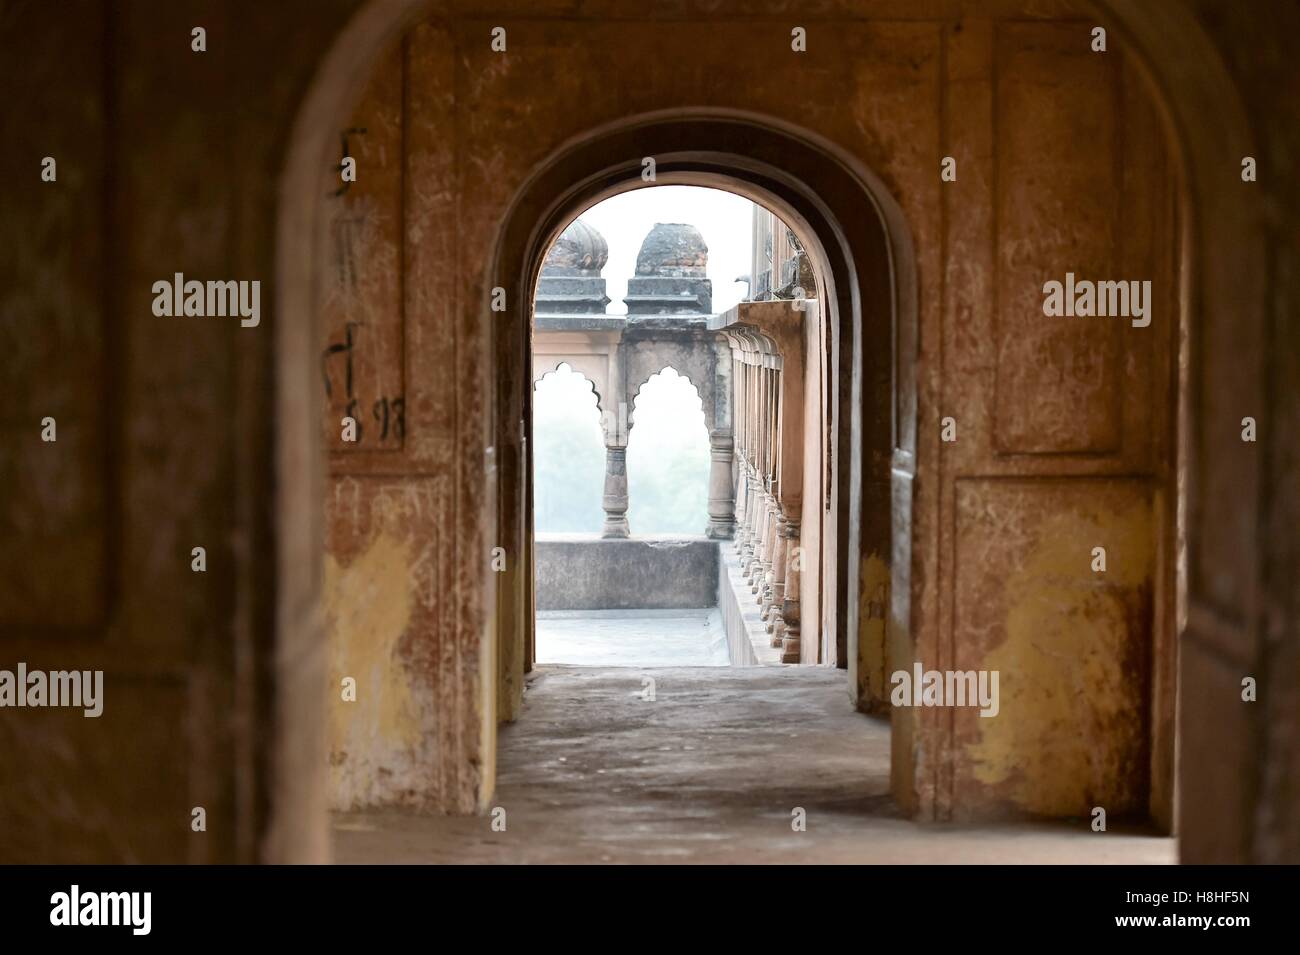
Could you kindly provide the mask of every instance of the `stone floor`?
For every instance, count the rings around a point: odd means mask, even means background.
[[[341,813],[335,817],[335,860],[347,863],[807,863],[1163,863],[1175,861],[1175,841],[1130,831],[1091,832],[1086,824],[961,827],[916,824],[901,818],[888,796],[889,736],[887,723],[854,713],[847,701],[844,672],[821,668],[684,668],[644,670],[622,668],[543,667],[532,678],[522,718],[500,735],[498,788],[491,805],[506,810],[506,832],[492,832],[491,817],[426,817],[394,812]],[[806,810],[807,830],[791,831],[792,810]],[[646,677],[654,679],[654,702],[644,699]]]
[[[636,610],[546,611],[537,613],[536,656],[538,664],[566,664],[590,666],[659,667],[728,666],[730,662],[721,615],[717,608],[692,610]]]

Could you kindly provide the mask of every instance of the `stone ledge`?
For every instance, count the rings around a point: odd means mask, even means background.
[[[693,609],[715,607],[718,593],[718,544],[704,537],[679,537],[604,539],[595,535],[551,534],[537,536],[535,544],[536,582],[536,610],[574,610]]]
[[[719,546],[718,603],[721,610],[732,666],[781,666],[781,648],[772,647],[761,616],[761,610],[742,575],[739,559],[731,543]]]

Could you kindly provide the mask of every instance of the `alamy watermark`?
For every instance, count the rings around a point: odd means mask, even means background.
[[[893,687],[890,697],[893,706],[962,707],[980,707],[980,717],[995,717],[999,711],[999,670],[981,670],[953,671],[923,670],[921,663],[915,662],[912,671],[898,670],[891,675],[890,682]]]
[[[51,895],[50,924],[54,926],[130,926],[134,935],[149,935],[151,930],[151,891],[98,892],[83,891],[74,883],[68,892],[57,892]]]
[[[83,707],[83,717],[98,718],[103,712],[103,670],[56,671],[28,670],[25,662],[19,662],[16,671],[0,670],[0,707]]]
[[[211,281],[185,280],[183,273],[177,272],[172,281],[162,280],[153,283],[152,290],[155,297],[152,305],[153,315],[160,317],[179,317],[183,316],[206,317],[240,317],[242,328],[256,327],[260,322],[260,281]]]
[[[1043,314],[1050,317],[1131,317],[1132,327],[1147,327],[1151,321],[1151,281],[1106,281],[1076,280],[1073,272],[1067,272],[1064,283],[1054,280],[1046,282],[1043,287]]]

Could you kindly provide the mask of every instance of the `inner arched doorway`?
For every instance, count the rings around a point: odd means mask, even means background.
[[[507,300],[524,305],[495,327],[494,366],[503,370],[496,395],[499,422],[531,421],[528,389],[530,306],[544,256],[556,236],[586,207],[620,192],[645,186],[646,158],[654,159],[655,184],[703,185],[735,192],[773,210],[793,229],[815,263],[822,282],[831,355],[831,458],[835,472],[830,509],[836,516],[835,540],[822,543],[833,562],[836,600],[833,626],[846,634],[850,694],[860,704],[858,593],[864,564],[882,569],[886,585],[893,567],[906,567],[910,558],[910,495],[914,469],[916,300],[910,238],[901,210],[870,173],[829,144],[760,116],[679,110],[627,120],[562,146],[517,195],[502,233],[492,274],[504,285]],[[500,655],[499,716],[512,719],[522,698],[523,675],[530,662],[532,579],[526,430],[508,427],[497,434],[499,481],[498,537],[525,557],[515,572],[502,574],[496,597],[496,644]],[[892,588],[893,631],[901,637],[895,652],[910,655],[901,636],[910,632],[910,593],[906,586]],[[911,734],[898,718],[896,761],[905,780]]]

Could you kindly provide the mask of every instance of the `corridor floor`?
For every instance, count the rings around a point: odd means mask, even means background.
[[[1166,863],[1175,861],[1175,840],[1116,830],[1094,834],[1083,820],[1074,824],[964,827],[915,824],[901,817],[888,795],[889,737],[887,722],[855,714],[847,700],[844,671],[822,668],[630,668],[542,667],[532,676],[521,719],[500,731],[498,787],[491,806],[505,809],[506,831],[492,831],[492,817],[428,817],[389,811],[336,814],[334,821],[334,856],[342,863],[568,863],[573,862],[688,863]],[[792,810],[806,810],[807,831],[792,831]],[[643,682],[654,679],[652,702]]]

